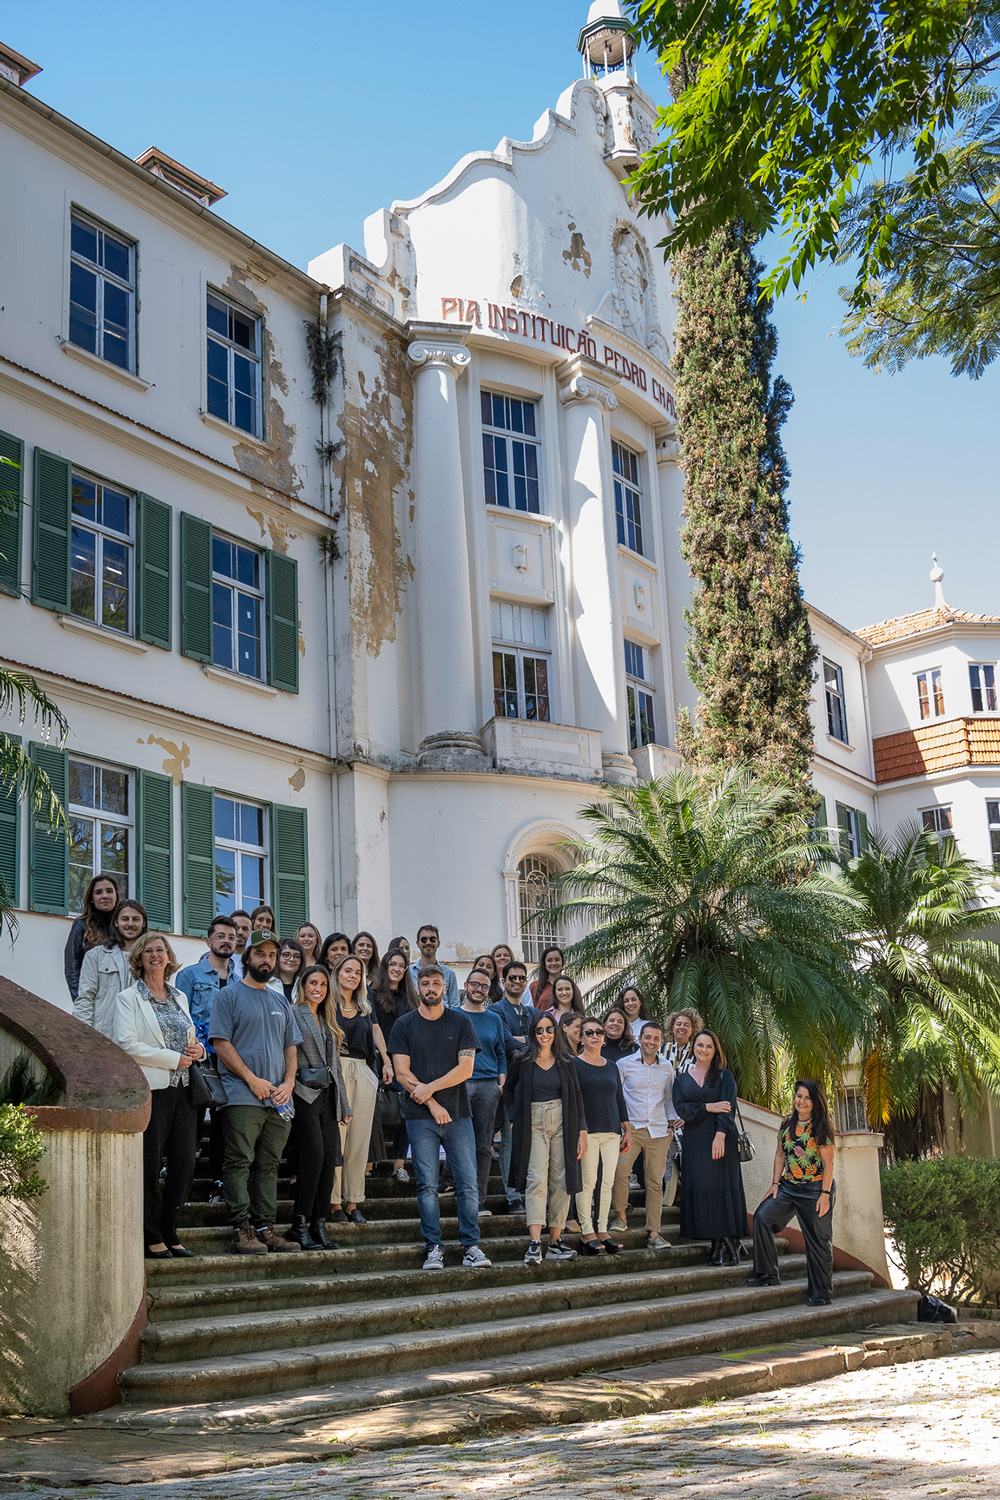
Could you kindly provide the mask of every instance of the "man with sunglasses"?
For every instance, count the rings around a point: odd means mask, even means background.
[[[499,1015],[505,1031],[507,1059],[520,1047],[526,1045],[530,1021],[535,1012],[533,1007],[523,1002],[528,976],[525,964],[514,959],[503,972],[504,995],[489,1008]],[[522,1196],[510,1183],[509,1177],[512,1142],[512,1125],[505,1106],[501,1137],[500,1156],[501,1174],[509,1208],[517,1212],[525,1207]]]
[[[495,1006],[488,1007],[490,977],[485,971],[473,969],[467,977],[461,1009],[468,1016],[476,1033],[478,1045],[472,1076],[466,1087],[475,1135],[479,1202],[479,1218],[489,1216],[490,1211],[485,1207],[489,1174],[492,1161],[492,1145],[499,1093],[505,1081],[507,1066],[506,1031]]]

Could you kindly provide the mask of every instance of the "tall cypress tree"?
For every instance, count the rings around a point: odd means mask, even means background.
[[[816,654],[798,576],[799,552],[790,538],[785,493],[790,475],[779,432],[794,399],[787,381],[771,373],[777,342],[768,303],[759,298],[760,267],[749,235],[740,224],[729,224],[673,261],[679,308],[674,368],[686,490],[682,553],[698,586],[688,613],[688,670],[702,697],[692,725],[681,736],[682,749],[713,768],[739,761],[792,782],[803,811],[816,806],[808,775],[813,742],[809,710]]]

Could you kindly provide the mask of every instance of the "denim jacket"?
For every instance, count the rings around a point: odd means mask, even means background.
[[[173,983],[188,999],[192,1019],[199,1041],[208,1048],[209,1024],[213,1002],[217,992],[233,981],[233,958],[229,959],[227,978],[221,978],[210,962],[210,955],[206,952],[198,962],[182,969],[173,979]]]

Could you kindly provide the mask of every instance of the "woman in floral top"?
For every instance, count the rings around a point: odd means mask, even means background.
[[[807,1279],[807,1300],[810,1306],[829,1305],[832,1295],[832,1212],[835,1194],[834,1173],[835,1140],[822,1085],[812,1080],[796,1080],[793,1110],[779,1128],[771,1186],[754,1215],[754,1269],[747,1283],[752,1286],[778,1285],[779,1281],[775,1235],[787,1227],[793,1217],[797,1219],[805,1244]]]

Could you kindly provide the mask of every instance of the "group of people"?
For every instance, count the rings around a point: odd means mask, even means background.
[[[603,1016],[590,1015],[560,947],[545,948],[533,977],[505,943],[476,957],[462,987],[451,967],[436,960],[440,936],[434,923],[419,928],[415,958],[405,937],[393,938],[382,956],[373,933],[322,935],[311,922],[280,939],[271,907],[217,916],[208,927],[206,953],[181,969],[166,934],[150,932],[141,903],[120,896],[111,876],[94,879],[66,944],[66,975],[76,1014],[137,1058],[151,1087],[152,1107],[144,1138],[144,1230],[148,1257],[186,1257],[177,1222],[192,1185],[199,1133],[205,1131],[214,1200],[225,1203],[239,1255],[335,1248],[328,1225],[362,1224],[367,1176],[384,1160],[399,1183],[414,1182],[427,1271],[444,1266],[440,1200],[454,1195],[463,1267],[489,1266],[479,1237],[495,1155],[509,1209],[527,1219],[526,1265],[546,1259],[566,1260],[579,1253],[563,1241],[568,1227],[585,1255],[619,1254],[632,1185],[645,1186],[645,1245],[663,1251],[662,1208],[679,1194],[681,1237],[709,1241],[712,1264],[739,1264],[748,1221],[739,1154],[737,1089],[718,1038],[691,1007],[657,1021],[636,985],[627,984]],[[775,1236],[797,1214],[807,1250],[809,1302],[822,1305],[832,1297],[833,1132],[821,1086],[801,1079],[778,1140],[771,1188],[754,1216],[753,1286],[778,1284]],[[291,1225],[278,1229],[277,1183],[283,1160],[295,1186]]]

